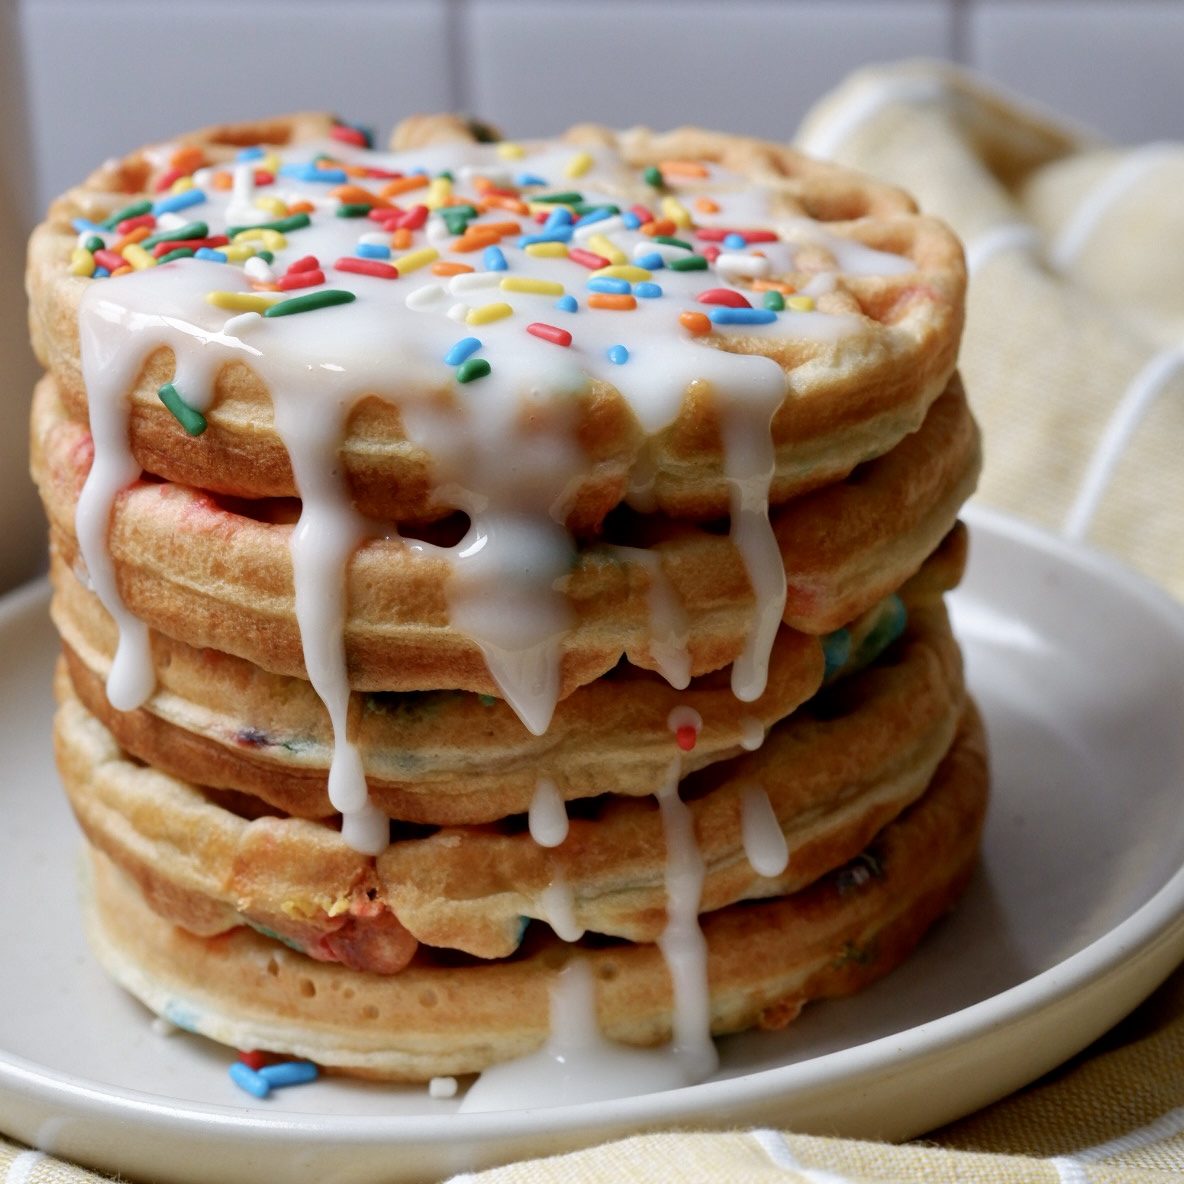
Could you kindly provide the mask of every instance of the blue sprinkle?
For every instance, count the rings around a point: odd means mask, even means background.
[[[847,629],[841,628],[821,638],[825,664],[824,679],[829,679],[846,664],[851,655],[852,643],[851,635]]]
[[[588,280],[586,286],[589,291],[613,294],[628,294],[632,291],[631,284],[627,281],[622,279],[609,277],[595,277]]]
[[[567,243],[571,241],[574,229],[569,225],[567,226],[559,227],[523,237],[518,240],[518,245],[524,248],[529,245],[540,243],[560,242]]]
[[[736,233],[732,233],[725,236],[721,244],[723,248],[730,250],[744,249],[747,245],[747,240],[743,235]]]
[[[92,278],[105,278],[110,276],[110,270],[104,267],[97,267],[92,274]]]
[[[581,216],[576,222],[576,226],[581,227],[602,221],[612,216],[612,210],[608,207],[598,207]]]
[[[458,366],[483,346],[481,340],[474,337],[466,337],[456,342],[448,351],[443,360],[448,366]]]
[[[290,1061],[265,1066],[258,1071],[258,1075],[271,1088],[303,1084],[316,1080],[318,1076],[317,1066],[311,1061]]]
[[[308,182],[315,182],[339,184],[346,183],[348,178],[344,170],[333,168],[318,168],[313,162],[303,164],[289,164],[281,166],[280,171],[281,175]]]
[[[212,248],[204,247],[200,247],[195,252],[194,258],[222,263],[227,262],[228,257],[224,252]]]
[[[266,154],[263,148],[258,146],[254,146],[241,149],[236,155],[236,161],[243,162],[262,159]]]
[[[566,207],[558,206],[550,213],[544,224],[544,229],[549,230],[572,225],[572,217],[570,212]]]
[[[361,242],[356,245],[356,253],[358,257],[382,260],[388,260],[391,256],[390,247],[383,244]]]
[[[626,363],[629,359],[629,351],[623,344],[618,344],[611,347],[607,350],[608,359],[615,364],[622,365]]]
[[[651,271],[660,269],[665,267],[665,258],[658,252],[654,251],[635,258],[634,263],[638,266]]]
[[[72,224],[73,228],[79,233],[97,233],[101,234],[105,233],[104,228],[98,224],[82,217],[73,219]]]
[[[548,185],[547,180],[535,174],[523,172],[517,175],[515,182],[517,186],[522,187]]]
[[[484,267],[489,271],[508,271],[508,265],[502,250],[496,246],[488,246],[484,251],[482,256]]]
[[[663,291],[660,285],[649,282],[643,282],[637,284],[634,288],[634,294],[639,297],[646,298],[655,298],[663,296]]]
[[[429,170],[423,167],[418,167],[410,171],[410,175],[419,176],[430,176]]]
[[[230,1066],[228,1072],[232,1081],[241,1088],[250,1094],[258,1098],[265,1098],[270,1094],[271,1086],[264,1077],[242,1061],[235,1061]]]
[[[205,192],[197,187],[170,195],[157,201],[153,204],[152,211],[154,215],[159,216],[165,213],[178,211],[195,205],[204,203],[207,199]]]
[[[776,311],[760,308],[736,308],[724,306],[713,309],[708,315],[710,320],[715,324],[766,324],[776,322],[778,318]]]
[[[641,220],[636,214],[631,211],[623,211],[620,215],[625,228],[629,230],[637,230],[641,225]]]
[[[578,302],[572,295],[564,295],[556,301],[554,307],[558,310],[573,313],[577,311],[579,307]]]

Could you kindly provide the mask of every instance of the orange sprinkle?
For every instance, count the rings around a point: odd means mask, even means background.
[[[431,268],[432,273],[439,276],[451,276],[473,272],[474,268],[468,264],[452,261],[440,261],[433,264]]]
[[[589,307],[601,309],[618,310],[631,310],[637,307],[635,296],[627,294],[594,293],[589,296],[587,302]]]
[[[367,175],[367,167],[360,165],[344,165],[343,168],[348,176],[357,177],[363,177]]]
[[[288,215],[300,213],[311,213],[315,211],[314,205],[310,202],[303,200],[291,203],[288,207]]]
[[[316,159],[315,164],[316,168],[320,170],[341,170],[345,167],[342,162],[327,156],[321,156]]]
[[[427,187],[430,180],[428,176],[419,174],[390,180],[380,191],[383,197],[389,197]]]
[[[701,196],[694,200],[694,208],[701,213],[715,213],[719,212],[719,204],[712,199],[704,196]]]
[[[337,198],[344,204],[367,204],[380,209],[389,208],[391,203],[363,186],[351,184],[344,184],[334,187],[331,191],[331,195]]]
[[[669,219],[662,219],[645,223],[641,227],[642,232],[651,237],[660,235],[667,236],[673,236],[677,230],[675,223]]]
[[[679,322],[687,331],[694,335],[703,335],[711,332],[712,324],[708,316],[700,312],[692,311],[685,311],[680,314]]]
[[[411,246],[413,239],[412,231],[404,226],[395,230],[392,235],[391,244],[395,249],[403,250]]]
[[[139,242],[148,237],[152,232],[147,226],[140,226],[132,230],[118,240],[108,249],[121,254],[125,247],[131,244]]]
[[[201,167],[205,159],[203,150],[195,145],[186,145],[177,149],[172,155],[169,162],[171,167],[183,173],[188,174]]]
[[[232,174],[226,171],[218,171],[212,176],[211,183],[214,189],[227,190],[232,188],[233,182]]]
[[[522,233],[522,228],[519,223],[512,221],[505,221],[501,222],[482,224],[471,228],[474,230],[496,230],[501,236],[510,235],[517,235]]]
[[[129,264],[116,269],[111,273],[112,277],[120,276],[122,275],[131,273],[133,269]]]
[[[486,193],[481,199],[480,206],[489,209],[500,209],[520,215],[528,215],[529,207],[518,198]]]
[[[754,291],[775,291],[785,295],[793,294],[796,290],[793,286],[781,281],[762,279],[757,279],[751,280],[751,285]]]
[[[281,290],[277,283],[258,281],[251,281],[251,287],[256,291],[264,291],[277,292]]]
[[[668,176],[691,179],[706,178],[709,174],[708,169],[702,164],[696,161],[680,160],[661,161],[658,166],[664,177]]]

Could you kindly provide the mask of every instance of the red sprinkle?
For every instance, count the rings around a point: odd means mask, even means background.
[[[366,216],[369,220],[381,223],[390,222],[397,223],[403,212],[400,208],[392,204],[390,207],[384,208],[375,207],[370,210]]]
[[[330,130],[330,137],[335,140],[351,144],[361,148],[369,147],[367,137],[358,129],[345,125],[333,125]]]
[[[155,228],[156,222],[154,215],[148,213],[139,216],[125,219],[117,224],[116,231],[122,236],[140,227]]]
[[[254,183],[257,185],[266,185],[274,183],[275,179],[274,173],[268,170],[262,169],[256,169],[254,172]]]
[[[647,207],[639,203],[630,207],[631,212],[640,219],[643,224],[654,221],[654,217],[652,211]]]
[[[314,286],[325,283],[325,276],[323,272],[319,269],[296,272],[290,272],[277,280],[276,285],[279,290],[284,291]]]
[[[711,244],[701,249],[701,253],[710,263],[714,263],[721,253],[721,247]]]
[[[364,174],[367,178],[391,180],[403,178],[404,174],[400,172],[389,170],[373,166],[365,168]]]
[[[777,241],[777,236],[774,232],[762,229],[756,229],[742,230],[718,227],[703,227],[696,230],[697,237],[703,240],[713,242],[721,242],[730,235],[737,235],[743,238],[746,243]]]
[[[184,171],[173,166],[160,175],[154,185],[154,191],[159,193],[168,190],[178,180],[182,177],[187,175]]]
[[[724,288],[712,288],[699,293],[696,298],[698,302],[706,304],[719,305],[735,308],[752,308],[750,302],[739,292]]]
[[[527,325],[526,330],[533,335],[560,346],[570,346],[572,339],[571,333],[559,327],[544,323],[536,322]]]
[[[287,269],[287,275],[320,269],[320,263],[316,256],[312,255],[307,255],[291,263]]]
[[[256,1072],[265,1066],[268,1062],[267,1056],[264,1052],[256,1050],[240,1051],[238,1057],[239,1061],[243,1062]]]
[[[397,227],[401,229],[416,230],[424,225],[429,215],[429,208],[421,203],[413,206],[398,220]]]
[[[678,727],[676,731],[676,740],[678,747],[684,751],[690,751],[695,747],[697,740],[697,730],[692,724],[686,724]]]
[[[181,240],[170,240],[158,243],[152,248],[154,256],[158,258],[174,250],[185,248],[196,250],[203,247],[214,249],[227,245],[229,240],[225,235],[219,235],[201,239]]]
[[[125,266],[127,262],[122,256],[112,251],[105,249],[99,249],[94,252],[94,258],[96,263],[112,272],[121,267]]]
[[[579,247],[571,247],[568,252],[568,259],[589,269],[600,269],[611,265],[611,260],[598,254]]]
[[[397,279],[399,275],[398,269],[392,265],[378,260],[347,256],[338,259],[333,266],[338,270],[388,279]]]

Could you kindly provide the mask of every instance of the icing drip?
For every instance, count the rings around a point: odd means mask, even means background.
[[[627,561],[645,567],[649,580],[648,606],[649,616],[650,656],[663,678],[676,689],[683,689],[689,684],[691,676],[691,660],[688,648],[690,628],[687,616],[674,587],[663,567],[660,554],[640,548],[613,546],[606,549]]]
[[[762,747],[765,739],[765,729],[763,723],[755,717],[747,716],[741,719],[742,734],[740,742],[743,749],[747,751],[755,751]]]
[[[539,778],[529,807],[528,818],[530,834],[535,842],[542,847],[551,848],[560,846],[568,835],[568,820],[565,801],[553,782],[546,778]]]
[[[566,882],[561,869],[557,869],[551,884],[541,894],[540,903],[549,925],[560,939],[569,943],[577,941],[582,937],[585,931],[576,918],[574,908],[574,898],[570,885]]]
[[[749,863],[758,874],[767,877],[777,877],[788,868],[789,854],[785,837],[766,791],[758,785],[750,784],[744,787],[741,800],[741,826],[744,851]]]

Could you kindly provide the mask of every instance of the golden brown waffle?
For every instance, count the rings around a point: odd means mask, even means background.
[[[655,945],[568,945],[540,935],[512,959],[485,963],[435,960],[423,951],[398,975],[379,976],[319,963],[245,928],[202,939],[162,919],[102,856],[96,855],[90,934],[95,951],[114,978],[153,1009],[231,1047],[271,1049],[309,1058],[340,1072],[394,1080],[425,1080],[435,1075],[470,1073],[539,1048],[548,1036],[548,994],[556,972],[574,956],[588,958],[595,978],[597,1019],[604,1034],[615,1040],[642,1046],[670,1038],[671,983]],[[756,1025],[776,1029],[791,1021],[810,1000],[851,994],[889,971],[909,953],[926,929],[956,901],[973,869],[988,792],[982,732],[972,709],[925,797],[877,836],[866,857],[787,898],[732,906],[705,917],[712,1030],[720,1035]]]

